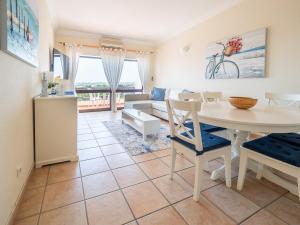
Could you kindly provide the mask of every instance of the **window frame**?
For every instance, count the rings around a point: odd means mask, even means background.
[[[83,88],[76,88],[75,86],[75,89],[76,93],[80,94],[91,93],[109,93],[110,95],[110,103],[109,108],[104,109],[90,110],[86,110],[82,112],[106,111],[110,111],[111,110],[112,102],[112,92],[111,88],[106,89],[104,88],[93,89]],[[144,89],[143,84],[141,81],[142,88],[140,89],[119,89],[119,88],[115,91],[118,93],[143,93]],[[87,58],[96,58],[103,59],[99,56],[81,55],[80,55],[80,57]],[[138,62],[138,60],[136,59],[126,58],[125,61],[133,61]],[[121,109],[123,108],[119,108],[117,109]]]

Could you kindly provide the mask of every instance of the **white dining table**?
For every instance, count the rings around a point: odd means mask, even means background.
[[[234,108],[228,101],[219,101],[221,102],[207,103],[202,103],[201,110],[199,113],[199,121],[205,123],[226,128],[231,132],[232,146],[232,169],[237,171],[239,164],[239,150],[242,143],[248,140],[250,133],[275,133],[300,132],[300,110],[290,107],[276,106],[258,102],[253,108],[246,110]],[[292,193],[297,194],[297,187],[286,180],[273,173],[271,169],[268,168],[263,171],[263,177],[287,189]],[[224,177],[224,166],[214,170],[210,178],[214,180]],[[259,165],[254,162],[248,162],[248,168],[256,172]]]

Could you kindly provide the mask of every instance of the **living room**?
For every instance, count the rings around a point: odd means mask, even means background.
[[[296,0],[222,0],[204,1],[189,0],[141,1],[136,0],[120,1],[88,0],[84,1],[58,0],[1,0],[0,5],[0,62],[1,86],[0,143],[2,156],[0,160],[0,224],[31,225],[107,225],[130,224],[169,225],[194,224],[293,225],[300,224],[300,146],[299,142],[300,122],[299,58],[300,46],[300,2]]]

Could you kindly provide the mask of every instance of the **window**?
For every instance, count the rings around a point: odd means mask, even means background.
[[[76,88],[81,89],[109,89],[109,85],[105,76],[105,75],[102,63],[101,58],[97,57],[92,57],[82,56],[79,58],[78,69],[75,84]]]
[[[123,67],[122,73],[119,85],[119,89],[142,89],[142,85],[139,74],[138,68],[138,64],[137,60],[125,60]]]
[[[63,78],[63,73],[62,64],[61,57],[58,55],[54,55],[54,75],[55,77],[59,76],[62,80]]]
[[[105,76],[105,75],[102,63],[101,58],[97,57],[93,57],[81,56],[79,60],[77,76],[76,77],[75,85],[77,89],[109,89],[109,85]],[[138,68],[138,64],[136,60],[125,60],[121,76],[119,85],[119,89],[142,89],[142,85],[140,80]]]

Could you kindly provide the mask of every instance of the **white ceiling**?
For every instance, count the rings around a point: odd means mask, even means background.
[[[161,42],[195,25],[200,22],[225,10],[231,7],[241,0],[48,0],[50,11],[57,29],[64,29],[122,37],[154,42]]]

